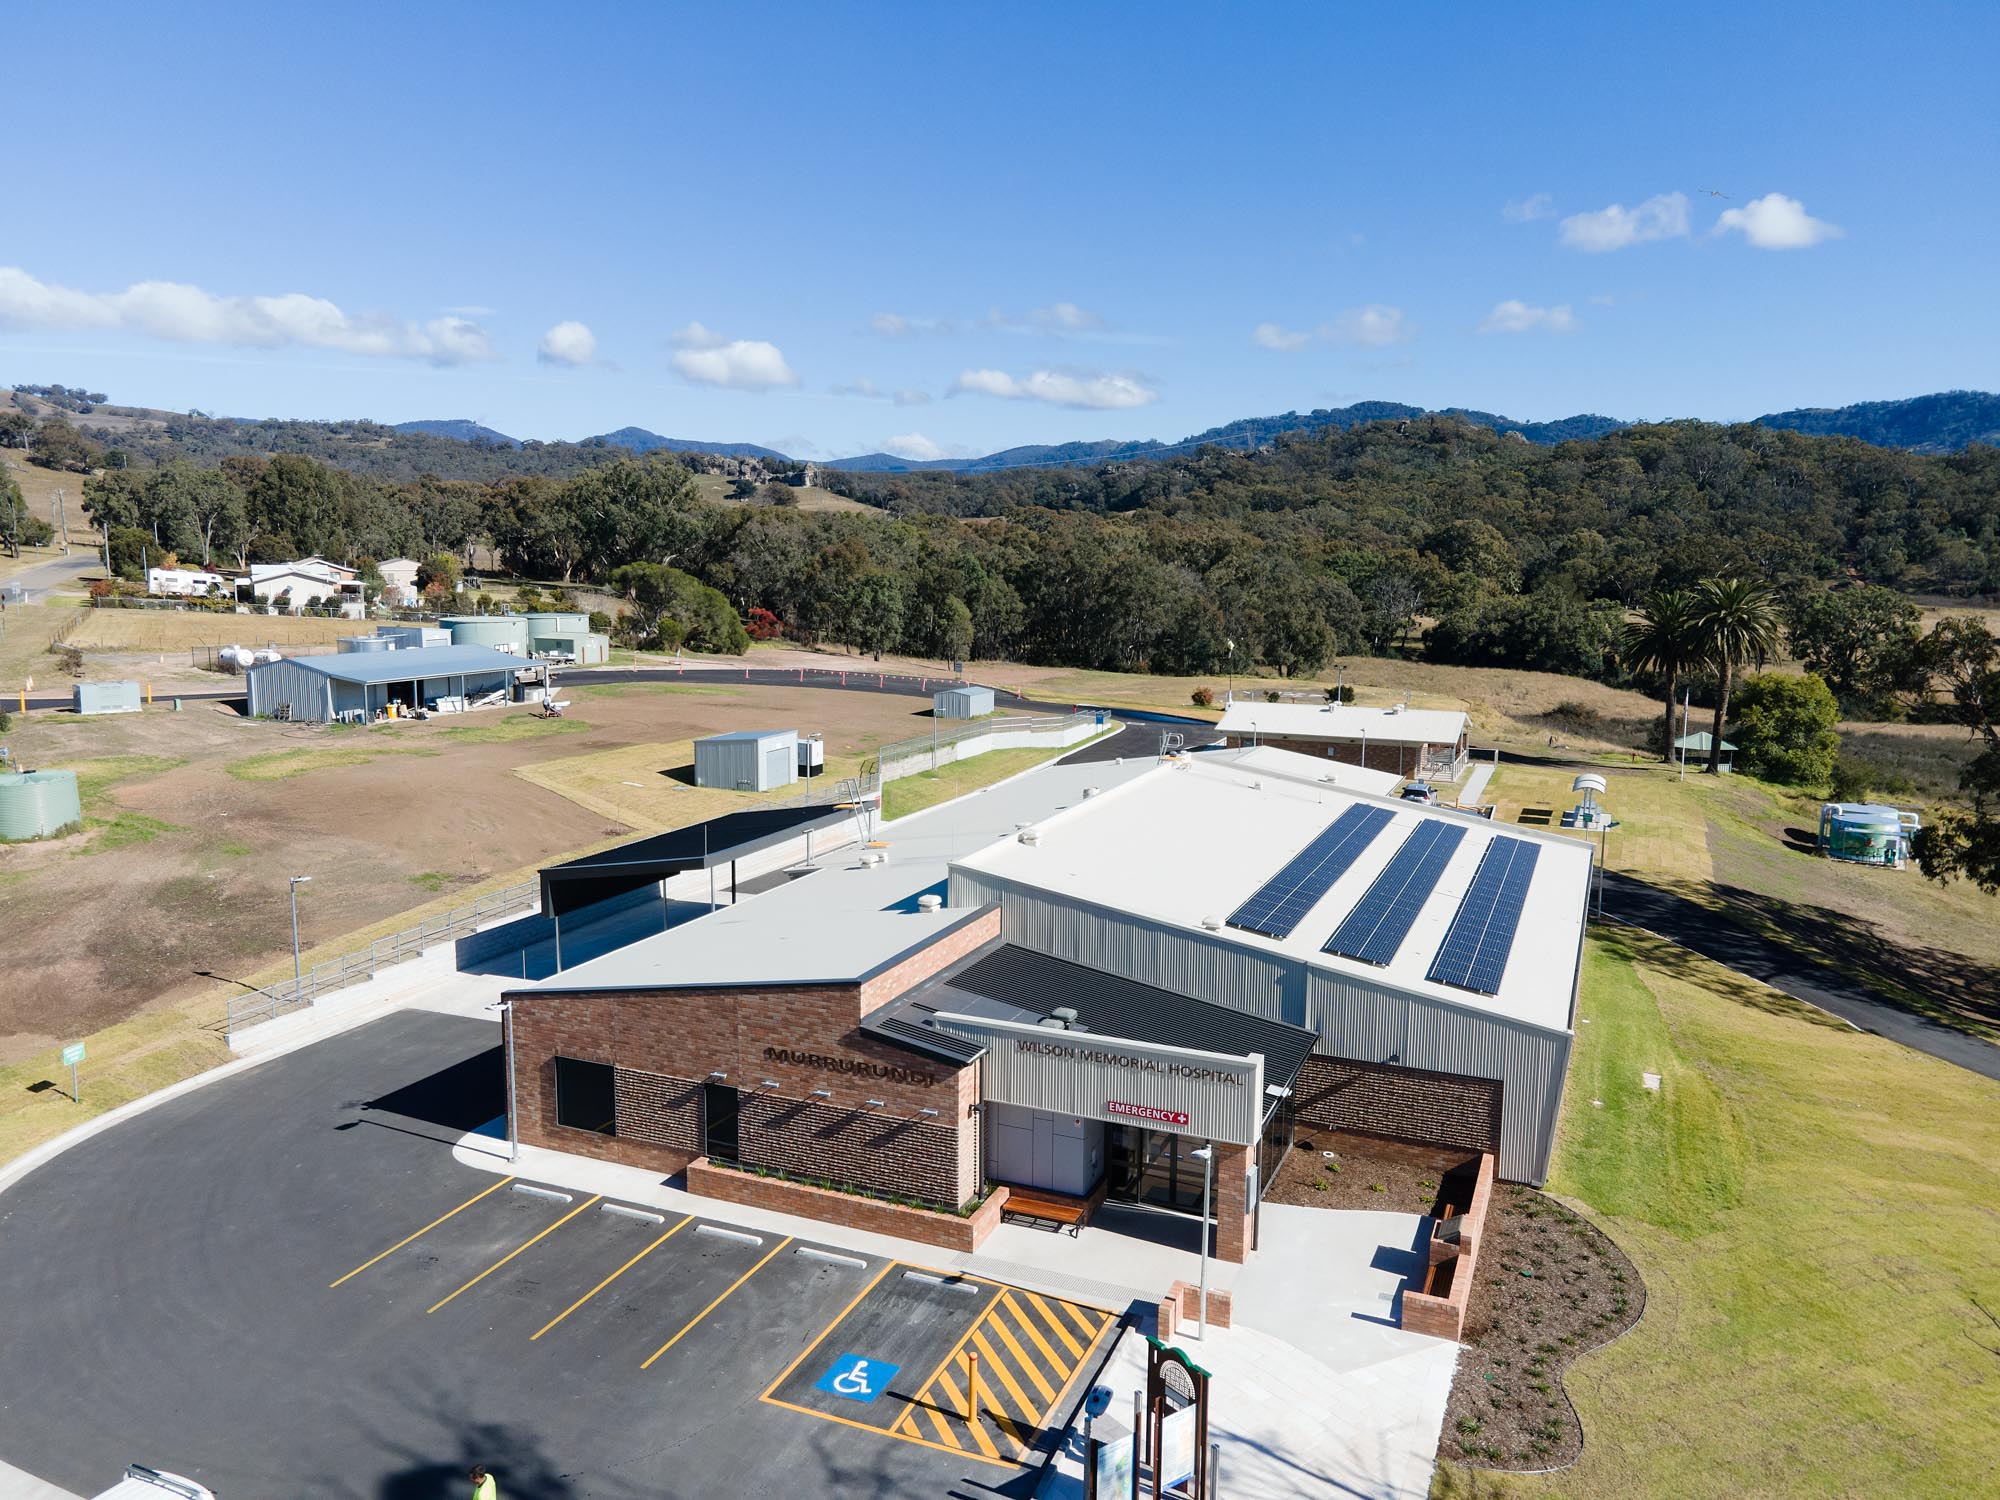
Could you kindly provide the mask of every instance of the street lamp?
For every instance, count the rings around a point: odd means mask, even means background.
[[[294,1000],[299,999],[299,992],[302,985],[297,897],[297,886],[303,883],[309,883],[313,877],[307,875],[289,877],[289,889],[294,957],[295,983]]]
[[[1204,1169],[1204,1179],[1199,1282],[1199,1337],[1205,1339],[1206,1329],[1207,1291],[1212,1184],[1213,1143],[1206,1143],[1201,1147],[1193,1150],[1190,1155],[1202,1161]]]
[[[515,1042],[512,1021],[513,1002],[503,1000],[497,1006],[502,1018],[507,1088],[507,1104],[508,1160],[511,1164],[518,1160],[518,1123],[516,1093]]]

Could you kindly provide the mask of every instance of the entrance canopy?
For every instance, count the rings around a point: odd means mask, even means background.
[[[1309,1030],[1186,996],[997,941],[863,1021],[864,1032],[962,1066],[983,1054],[989,1057],[986,1086],[989,1098],[1110,1120],[1151,1121],[1213,1139],[1255,1141],[1268,1110],[1270,1090],[1289,1091],[1318,1038]],[[1244,1065],[1261,1056],[1261,1069]]]
[[[852,815],[848,810],[822,805],[747,809],[641,839],[539,871],[543,914],[556,916],[639,889],[684,872],[718,867],[809,833],[841,824]]]

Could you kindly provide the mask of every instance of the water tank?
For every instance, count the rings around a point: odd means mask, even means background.
[[[451,632],[451,640],[454,645],[478,645],[526,656],[530,637],[527,619],[519,616],[456,616],[444,618],[438,623]]]
[[[547,636],[588,634],[591,628],[587,612],[575,611],[535,612],[525,615],[529,636]]]
[[[343,654],[358,653],[371,653],[388,651],[396,648],[398,642],[393,638],[377,635],[373,636],[342,637],[337,640],[338,652]]]
[[[39,770],[22,773],[0,774],[0,842],[33,839],[48,836],[81,820],[80,802],[75,772],[66,770]]]

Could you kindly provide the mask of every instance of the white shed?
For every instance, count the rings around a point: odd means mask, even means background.
[[[764,791],[795,783],[797,767],[797,732],[793,730],[745,730],[705,737],[694,741],[696,786],[747,791]]]
[[[994,691],[989,687],[967,684],[941,690],[934,694],[934,717],[941,718],[968,719],[980,717],[992,713],[995,707]]]

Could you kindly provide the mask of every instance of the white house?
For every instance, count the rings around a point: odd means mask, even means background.
[[[377,563],[377,570],[381,575],[386,590],[396,588],[414,591],[416,576],[420,566],[418,562],[405,558],[394,558]]]
[[[147,591],[151,596],[200,597],[217,590],[229,591],[233,579],[219,573],[195,569],[150,567],[147,572]]]
[[[340,613],[349,618],[362,618],[365,611],[363,590],[355,570],[314,556],[295,562],[251,565],[249,578],[238,582],[238,600],[263,605],[275,604],[292,613],[298,613],[311,601],[337,601]]]

